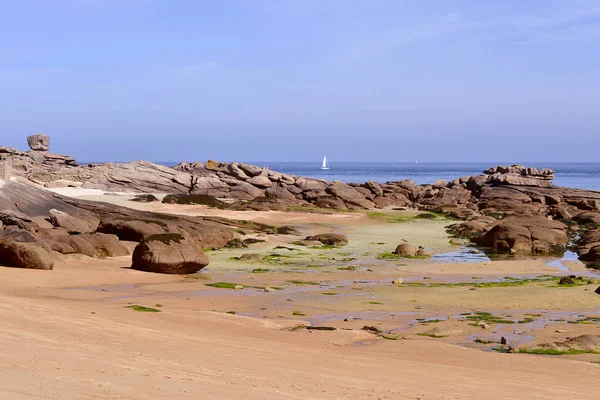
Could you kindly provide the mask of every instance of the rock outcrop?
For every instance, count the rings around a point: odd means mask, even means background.
[[[560,254],[564,253],[568,242],[567,233],[567,226],[563,223],[546,218],[538,215],[532,216],[513,216],[502,219],[492,226],[487,232],[480,236],[474,237],[471,240],[478,245],[491,248],[496,251],[501,252],[528,254]]]
[[[131,268],[142,271],[169,274],[192,274],[197,272],[208,265],[209,261],[207,257],[198,246],[197,242],[188,236],[177,233],[165,233],[150,236],[145,238],[143,242],[137,245],[133,253]]]
[[[356,183],[333,182],[281,173],[251,164],[210,161],[189,163],[183,162],[172,168],[143,161],[121,164],[110,163],[78,166],[73,159],[43,151],[22,152],[13,148],[0,147],[0,159],[9,160],[11,174],[48,187],[78,186],[108,191],[169,194],[164,201],[182,204],[204,204],[208,206],[238,210],[281,210],[307,207],[356,210],[391,207],[408,207],[445,214],[465,221],[451,227],[455,235],[475,238],[478,245],[491,248],[495,251],[540,254],[558,253],[569,245],[567,236],[596,228],[600,222],[600,192],[572,189],[553,186],[554,171],[547,169],[536,169],[518,165],[492,167],[481,175],[462,177],[450,181],[438,180],[434,184],[418,185],[408,179],[381,183],[370,181],[362,184]],[[152,233],[185,232],[195,237],[201,244],[222,245],[234,237],[229,234],[215,234],[185,221],[172,222],[166,217],[143,219],[129,215],[110,215],[106,212],[97,231],[116,235],[122,239],[140,241]],[[44,208],[46,216],[52,202],[47,197],[43,205],[27,193],[24,200],[13,198],[16,202],[23,201],[25,208]],[[24,229],[35,229],[40,222],[1,216],[4,225],[16,225]],[[78,206],[58,210],[87,222],[86,207]],[[579,240],[574,246],[582,256],[588,253],[595,242]],[[12,207],[28,216],[35,215],[21,207]],[[0,210],[7,208],[0,197]],[[560,227],[549,220],[564,222]],[[98,210],[87,209],[93,217]],[[71,231],[84,230],[82,224]],[[204,218],[202,224],[212,224]]]
[[[238,221],[215,217],[183,217],[140,211],[118,206],[64,197],[53,193],[22,179],[13,179],[0,181],[0,265],[13,267],[49,270],[53,268],[58,254],[79,254],[99,258],[125,256],[129,254],[128,247],[119,240],[143,242],[154,235],[185,235],[186,243],[193,241],[198,248],[217,247],[222,246],[239,234],[267,233],[278,234],[278,228],[245,221]]]

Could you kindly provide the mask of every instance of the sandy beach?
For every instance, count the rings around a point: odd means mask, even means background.
[[[600,386],[594,383],[600,357],[594,353],[554,356],[503,354],[502,336],[517,349],[584,334],[599,334],[598,323],[573,323],[600,316],[594,291],[598,279],[579,262],[563,261],[558,268],[545,257],[509,260],[470,259],[469,247],[451,245],[445,228],[451,221],[442,218],[414,219],[415,211],[388,211],[374,215],[367,212],[232,212],[197,206],[131,203],[126,196],[93,195],[87,198],[167,213],[193,215],[215,215],[295,226],[301,235],[253,235],[266,241],[246,248],[209,251],[210,265],[194,276],[177,276],[146,273],[129,269],[131,257],[95,259],[84,256],[64,256],[51,272],[0,268],[3,325],[0,335],[3,382],[0,392],[5,399],[113,398],[117,399],[206,398],[268,398],[479,399],[483,396],[496,399],[594,399]],[[337,249],[294,245],[299,238],[319,232],[339,232],[348,236],[350,244]],[[433,259],[391,259],[380,256],[389,253],[402,239],[431,250],[436,254]],[[585,276],[585,284],[565,288],[557,284],[558,277],[572,274]],[[484,329],[476,324],[481,313],[503,320]],[[261,262],[238,260],[245,253],[265,257]],[[305,330],[304,326],[326,327],[337,330]],[[139,312],[142,306],[156,312]],[[403,284],[391,283],[401,277]]]

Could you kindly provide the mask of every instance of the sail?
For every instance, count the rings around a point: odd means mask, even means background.
[[[327,161],[327,157],[325,156],[323,160],[323,162],[321,168],[322,169],[328,169]]]

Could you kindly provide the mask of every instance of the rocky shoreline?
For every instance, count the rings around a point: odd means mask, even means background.
[[[0,146],[0,258],[3,263],[14,266],[29,265],[22,260],[15,261],[16,254],[30,248],[34,265],[47,270],[53,264],[39,260],[52,258],[52,252],[107,256],[124,253],[119,240],[141,243],[150,236],[161,234],[186,234],[197,242],[199,248],[222,246],[241,233],[264,231],[275,233],[277,228],[244,224],[224,219],[186,218],[137,211],[62,197],[41,188],[79,187],[114,192],[171,194],[168,201],[181,204],[205,204],[236,210],[253,210],[257,211],[307,209],[370,210],[378,208],[405,207],[443,214],[462,221],[449,227],[451,232],[493,252],[529,255],[563,254],[567,249],[574,249],[590,267],[598,268],[600,259],[600,192],[552,186],[553,171],[515,165],[490,168],[481,175],[458,178],[449,182],[441,180],[431,185],[417,185],[408,179],[381,183],[372,181],[347,184],[284,174],[247,164],[209,161],[180,164],[172,168],[144,161],[121,164],[114,163],[79,165],[71,157],[49,153],[49,137],[35,134],[27,140],[31,150],[27,152]],[[155,201],[151,196],[141,196],[139,201]]]

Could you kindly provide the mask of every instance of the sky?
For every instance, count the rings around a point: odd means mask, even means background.
[[[600,137],[600,0],[219,0],[0,0],[0,144],[25,149],[27,134],[38,133],[50,134],[52,151],[88,161],[125,161],[143,159],[156,161],[203,160],[320,161],[325,153],[330,161],[479,161],[547,161],[562,162],[599,161]]]

